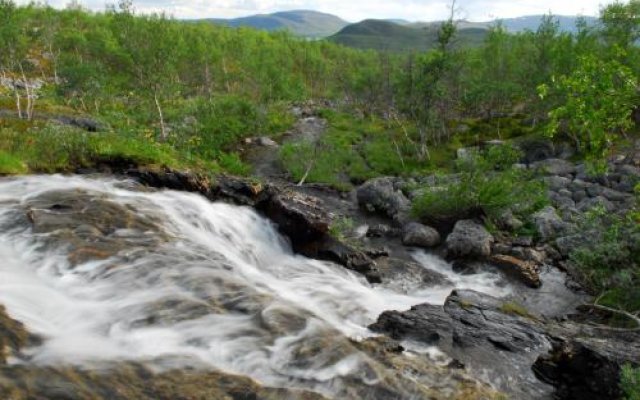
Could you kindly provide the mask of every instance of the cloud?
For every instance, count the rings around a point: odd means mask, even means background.
[[[296,9],[311,9],[338,15],[349,21],[357,21],[368,18],[400,18],[415,21],[441,20],[448,15],[450,2],[445,0],[396,0],[392,1],[358,0],[314,0],[188,0],[184,1],[170,0],[134,0],[134,5],[137,11],[146,13],[164,11],[178,18],[194,18],[217,17],[229,18],[254,14]],[[568,0],[560,2],[556,0],[458,0],[457,7],[461,17],[475,21],[484,21],[497,18],[506,18],[551,12],[558,15],[597,15],[602,0]],[[82,5],[93,10],[104,10],[107,5],[116,3],[116,0],[79,0]],[[70,0],[48,0],[49,5],[56,7],[64,7]],[[18,3],[26,3],[28,0],[19,0]]]

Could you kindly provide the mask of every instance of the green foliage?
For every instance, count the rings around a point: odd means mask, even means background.
[[[570,256],[571,261],[576,265],[586,281],[602,296],[600,303],[613,307],[634,312],[640,309],[640,237],[640,221],[637,215],[637,211],[631,211],[627,216],[621,216],[609,213],[600,206],[590,211],[579,223],[578,230],[588,235],[589,243],[573,251]]]
[[[22,174],[27,172],[27,169],[20,159],[4,151],[0,150],[0,175],[9,175]]]
[[[624,400],[640,400],[640,368],[634,368],[631,364],[626,364],[621,368],[620,386],[624,395]]]
[[[582,151],[594,162],[601,161],[611,146],[616,132],[628,129],[632,126],[631,113],[636,104],[638,83],[631,70],[617,61],[601,61],[593,55],[581,57],[578,68],[568,75],[562,76],[553,82],[552,88],[545,85],[540,86],[540,94],[543,98],[551,93],[562,98],[561,105],[551,111],[548,132],[551,137],[563,130],[575,141],[577,149]]]
[[[428,219],[479,212],[492,219],[496,219],[508,210],[519,216],[527,216],[546,205],[548,201],[545,195],[544,185],[540,181],[532,179],[527,172],[515,168],[508,164],[518,158],[517,151],[507,148],[503,149],[493,148],[484,154],[461,160],[457,166],[459,173],[455,179],[440,180],[435,186],[425,187],[413,204],[413,214],[420,218]]]
[[[38,172],[66,172],[85,167],[91,167],[101,163],[109,163],[126,167],[130,164],[163,167],[186,168],[198,166],[209,169],[216,169],[215,164],[198,162],[193,160],[187,161],[168,145],[149,141],[145,138],[137,138],[115,133],[94,134],[58,125],[48,125],[41,129],[34,129],[19,133],[9,129],[0,129],[0,154],[4,154],[2,165],[12,166],[14,170],[6,173]]]
[[[329,232],[331,236],[341,241],[345,241],[349,239],[353,233],[354,227],[354,222],[351,218],[347,217],[339,217],[333,220],[329,228]]]

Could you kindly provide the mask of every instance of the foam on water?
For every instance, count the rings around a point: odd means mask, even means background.
[[[371,335],[366,327],[385,310],[403,310],[420,303],[442,304],[453,287],[469,288],[499,296],[507,294],[509,289],[500,286],[498,276],[488,273],[471,276],[457,276],[446,262],[420,251],[414,258],[424,266],[445,274],[455,286],[431,288],[422,287],[407,295],[368,284],[362,277],[334,264],[296,256],[271,223],[249,208],[211,202],[198,195],[172,191],[141,191],[131,183],[114,180],[77,177],[47,176],[0,180],[0,227],[26,209],[24,204],[50,190],[82,191],[127,207],[143,218],[158,222],[168,238],[151,251],[127,247],[110,259],[89,262],[71,267],[65,245],[45,245],[48,234],[35,234],[27,223],[0,233],[0,304],[5,305],[10,315],[25,324],[29,330],[46,338],[41,346],[28,351],[30,362],[48,365],[65,363],[89,365],[101,361],[138,360],[162,360],[171,365],[203,365],[247,375],[272,385],[285,384],[293,379],[325,381],[357,371],[361,357],[356,351],[337,357],[318,356],[303,363],[295,362],[302,342],[334,336],[356,338]],[[146,232],[122,231],[113,235],[133,238]]]

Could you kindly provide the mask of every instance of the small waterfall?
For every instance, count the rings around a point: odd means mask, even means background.
[[[355,375],[366,381],[362,367],[368,358],[349,342],[373,335],[366,327],[385,310],[403,310],[420,303],[442,304],[453,287],[419,287],[410,293],[399,293],[385,287],[369,285],[362,277],[334,264],[296,256],[271,223],[249,208],[213,203],[196,194],[168,191],[149,191],[130,182],[115,179],[53,176],[0,179],[0,303],[32,332],[45,338],[41,346],[27,350],[28,359],[13,361],[43,365],[72,364],[90,367],[105,361],[131,360],[151,363],[161,369],[187,367],[213,368],[249,376],[268,385],[305,387],[329,394],[339,392],[336,380]],[[446,274],[454,285],[501,296],[510,290],[498,284],[499,276],[488,273],[467,277],[454,274],[446,262],[424,253],[416,253],[415,259],[425,267]]]

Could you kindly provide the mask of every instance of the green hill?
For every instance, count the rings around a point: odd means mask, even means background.
[[[279,12],[271,14],[265,14],[233,19],[209,19],[210,22],[236,27],[249,27],[257,29],[270,31],[281,30],[287,30],[298,36],[314,38],[321,38],[333,35],[349,24],[347,22],[334,15],[308,10],[297,10],[293,11]]]
[[[335,35],[331,36],[328,40],[350,47],[364,49],[370,49],[395,52],[423,51],[434,47],[437,42],[438,23],[402,25],[393,22],[382,20],[366,20],[359,23],[348,25]],[[473,46],[482,42],[487,32],[487,27],[470,27],[462,26],[459,30],[456,43],[461,46]]]

